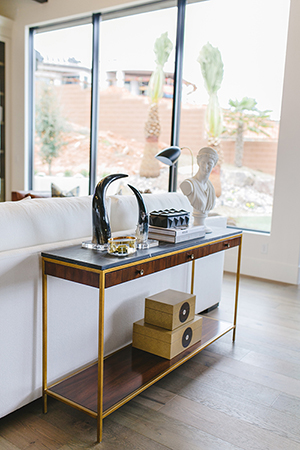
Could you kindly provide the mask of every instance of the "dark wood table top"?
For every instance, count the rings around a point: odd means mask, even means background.
[[[102,252],[81,247],[81,245],[78,245],[51,250],[52,251],[42,252],[42,257],[57,261],[98,270],[106,270],[124,265],[137,263],[136,262],[166,255],[173,252],[178,252],[195,247],[208,245],[216,241],[230,239],[236,236],[241,236],[242,232],[239,230],[227,228],[221,228],[213,227],[211,233],[207,234],[203,237],[182,242],[176,244],[172,243],[160,242],[159,246],[150,248],[145,250],[138,250],[135,254],[127,256],[121,257],[110,255],[106,251]]]

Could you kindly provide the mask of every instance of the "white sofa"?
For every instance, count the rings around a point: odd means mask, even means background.
[[[80,243],[92,236],[92,196],[73,198],[28,199],[17,202],[7,202],[0,205],[0,418],[41,396],[42,362],[42,330],[41,307],[42,294],[41,277],[41,251]],[[97,326],[98,290],[66,281],[48,277],[48,326],[49,332],[48,379],[52,381],[95,359],[97,355]],[[190,264],[185,264],[138,280],[107,289],[105,308],[105,354],[110,353],[131,341],[132,323],[144,316],[144,297],[171,287],[183,291],[190,291]],[[215,254],[197,261],[195,288],[197,313],[219,302],[223,270],[223,254]],[[109,211],[111,227],[113,232],[135,228],[139,211],[135,196],[107,196],[107,206]],[[148,211],[173,207],[191,210],[189,202],[182,193],[144,194]],[[210,226],[226,227],[226,218],[212,217],[207,219]]]

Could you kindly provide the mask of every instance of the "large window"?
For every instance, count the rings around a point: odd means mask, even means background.
[[[172,142],[172,124],[177,8],[168,4],[168,8],[155,11],[141,12],[135,9],[107,15],[95,14],[87,25],[65,24],[48,27],[40,27],[31,31],[32,35],[34,68],[32,80],[34,99],[32,111],[32,154],[32,189],[39,191],[49,191],[53,184],[60,191],[72,191],[81,195],[93,192],[96,183],[107,174],[120,172],[130,175],[124,182],[115,182],[112,187],[115,191],[126,191],[128,182],[144,192],[167,191],[169,171],[155,159],[155,154]],[[99,57],[99,63],[94,59]]]
[[[217,195],[217,204],[214,212],[226,215],[230,225],[270,232],[277,147],[289,8],[289,0],[214,0],[186,3],[179,0],[177,9],[171,2],[159,2],[141,7],[95,15],[88,24],[48,29],[38,28],[34,36],[35,80],[35,98],[33,186],[37,190],[49,190],[52,181],[65,191],[80,186],[80,195],[92,193],[96,182],[109,173],[126,173],[130,177],[115,184],[114,189],[126,191],[127,181],[144,192],[156,192],[179,187],[181,181],[195,173],[197,168],[195,156],[200,148],[207,145],[214,146],[219,154],[219,164],[211,175]],[[174,180],[168,181],[175,174],[153,157],[159,150],[170,145],[179,145],[182,150]],[[206,80],[202,65],[204,57],[211,58],[212,64],[222,63],[222,76],[213,92],[206,89],[211,80]],[[222,119],[217,128],[206,119],[210,111],[211,117]],[[50,144],[45,129],[50,126],[55,135]],[[164,81],[159,88],[158,78]]]
[[[100,73],[99,132],[97,166],[97,180],[109,173],[127,173],[129,177],[120,181],[120,189],[125,190],[128,182],[143,192],[167,191],[168,187],[168,168],[162,166],[155,157],[160,150],[170,145],[173,101],[174,63],[176,36],[176,8],[162,10],[144,13],[103,21],[100,27]],[[163,84],[158,84],[162,73],[164,77]],[[161,89],[158,98],[154,95]]]
[[[211,0],[187,5],[186,12],[186,28],[183,73],[183,89],[180,136],[180,145],[189,147],[195,155],[201,147],[208,145],[215,147],[219,154],[220,163],[210,176],[218,196],[215,212],[227,216],[229,225],[270,232],[271,223],[277,149],[287,34],[289,7],[289,0]],[[192,173],[191,156],[188,150],[183,150],[179,163],[178,183]],[[214,79],[214,75],[218,70],[220,75]],[[193,169],[194,173],[198,168],[196,164]],[[218,124],[223,115],[223,123]]]
[[[35,133],[34,138],[33,189],[39,191],[51,191],[51,185],[60,192],[68,192],[73,190],[80,195],[88,195],[89,178],[90,126],[91,92],[92,42],[92,24],[85,24],[56,30],[42,31],[34,35],[34,51],[35,69],[34,86],[35,108],[34,125]]]

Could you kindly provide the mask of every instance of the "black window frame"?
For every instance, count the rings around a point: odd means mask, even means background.
[[[34,27],[29,28],[29,41],[28,58],[29,62],[28,79],[28,150],[28,172],[27,177],[29,190],[33,190],[33,168],[34,160],[33,155],[34,149],[35,101],[34,94],[35,66],[34,37],[37,32],[55,30],[88,23],[92,23],[93,28],[92,57],[92,75],[91,98],[90,133],[89,174],[89,194],[92,194],[96,185],[98,129],[99,105],[99,60],[100,28],[102,20],[108,20],[113,18],[177,6],[177,26],[175,56],[173,101],[170,145],[179,146],[181,102],[183,62],[186,0],[165,0],[127,8],[120,9],[116,11],[101,14],[101,12],[77,20],[57,22],[49,25]],[[168,192],[175,192],[177,189],[177,172],[178,168],[177,163],[169,168],[169,175]]]

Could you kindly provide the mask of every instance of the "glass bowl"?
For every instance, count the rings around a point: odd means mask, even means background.
[[[117,237],[113,237],[108,240],[108,253],[115,256],[127,256],[132,254],[136,252],[137,248],[137,244],[136,242],[137,240],[135,236],[119,236]]]

